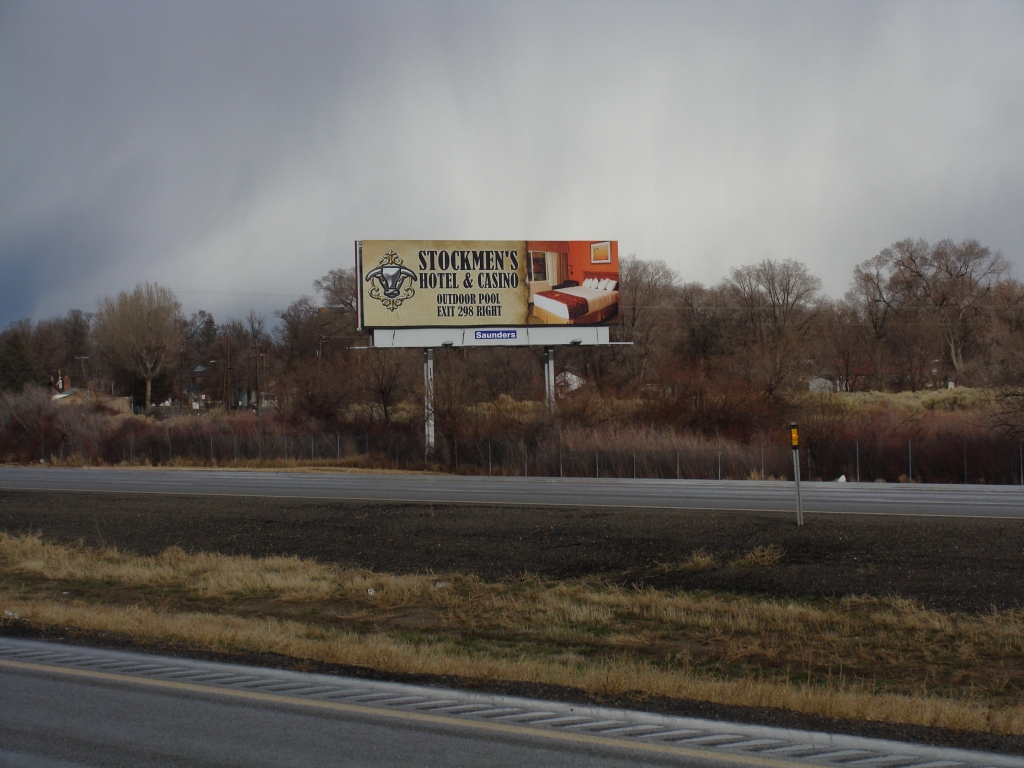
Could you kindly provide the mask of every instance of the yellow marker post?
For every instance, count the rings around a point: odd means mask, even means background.
[[[798,428],[796,422],[792,422],[790,426],[791,438],[791,444],[793,453],[794,473],[796,493],[797,515],[797,526],[803,526],[803,516],[800,481],[799,444]]]

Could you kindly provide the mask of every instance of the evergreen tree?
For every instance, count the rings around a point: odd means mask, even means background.
[[[37,384],[41,385],[45,383],[45,376],[37,368],[34,362],[27,342],[23,335],[17,331],[10,332],[0,350],[0,390],[16,391],[20,392],[27,384]]]

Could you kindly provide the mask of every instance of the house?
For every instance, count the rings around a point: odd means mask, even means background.
[[[818,377],[809,381],[809,391],[820,393],[833,393],[835,390],[835,384],[830,380],[822,377]]]

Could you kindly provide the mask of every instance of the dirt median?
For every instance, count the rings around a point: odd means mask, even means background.
[[[910,598],[937,610],[967,612],[1024,607],[1024,521],[807,514],[807,525],[797,528],[788,514],[566,509],[316,501],[309,500],[17,491],[0,491],[0,530],[12,534],[38,532],[47,540],[113,547],[154,555],[169,547],[252,556],[297,555],[328,563],[394,573],[468,573],[490,581],[530,573],[557,579],[598,575],[619,583],[666,589],[708,590],[787,598],[831,598],[853,595]],[[777,562],[757,565],[739,563],[758,546],[782,553]],[[707,555],[695,568],[694,551]]]

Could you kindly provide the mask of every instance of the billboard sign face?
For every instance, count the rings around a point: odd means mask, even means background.
[[[495,330],[479,331],[481,341],[513,338],[486,334],[513,334],[509,327],[541,325],[601,325],[619,321],[618,254],[617,241],[423,241],[367,240],[356,243],[360,317],[363,328],[491,327]]]

